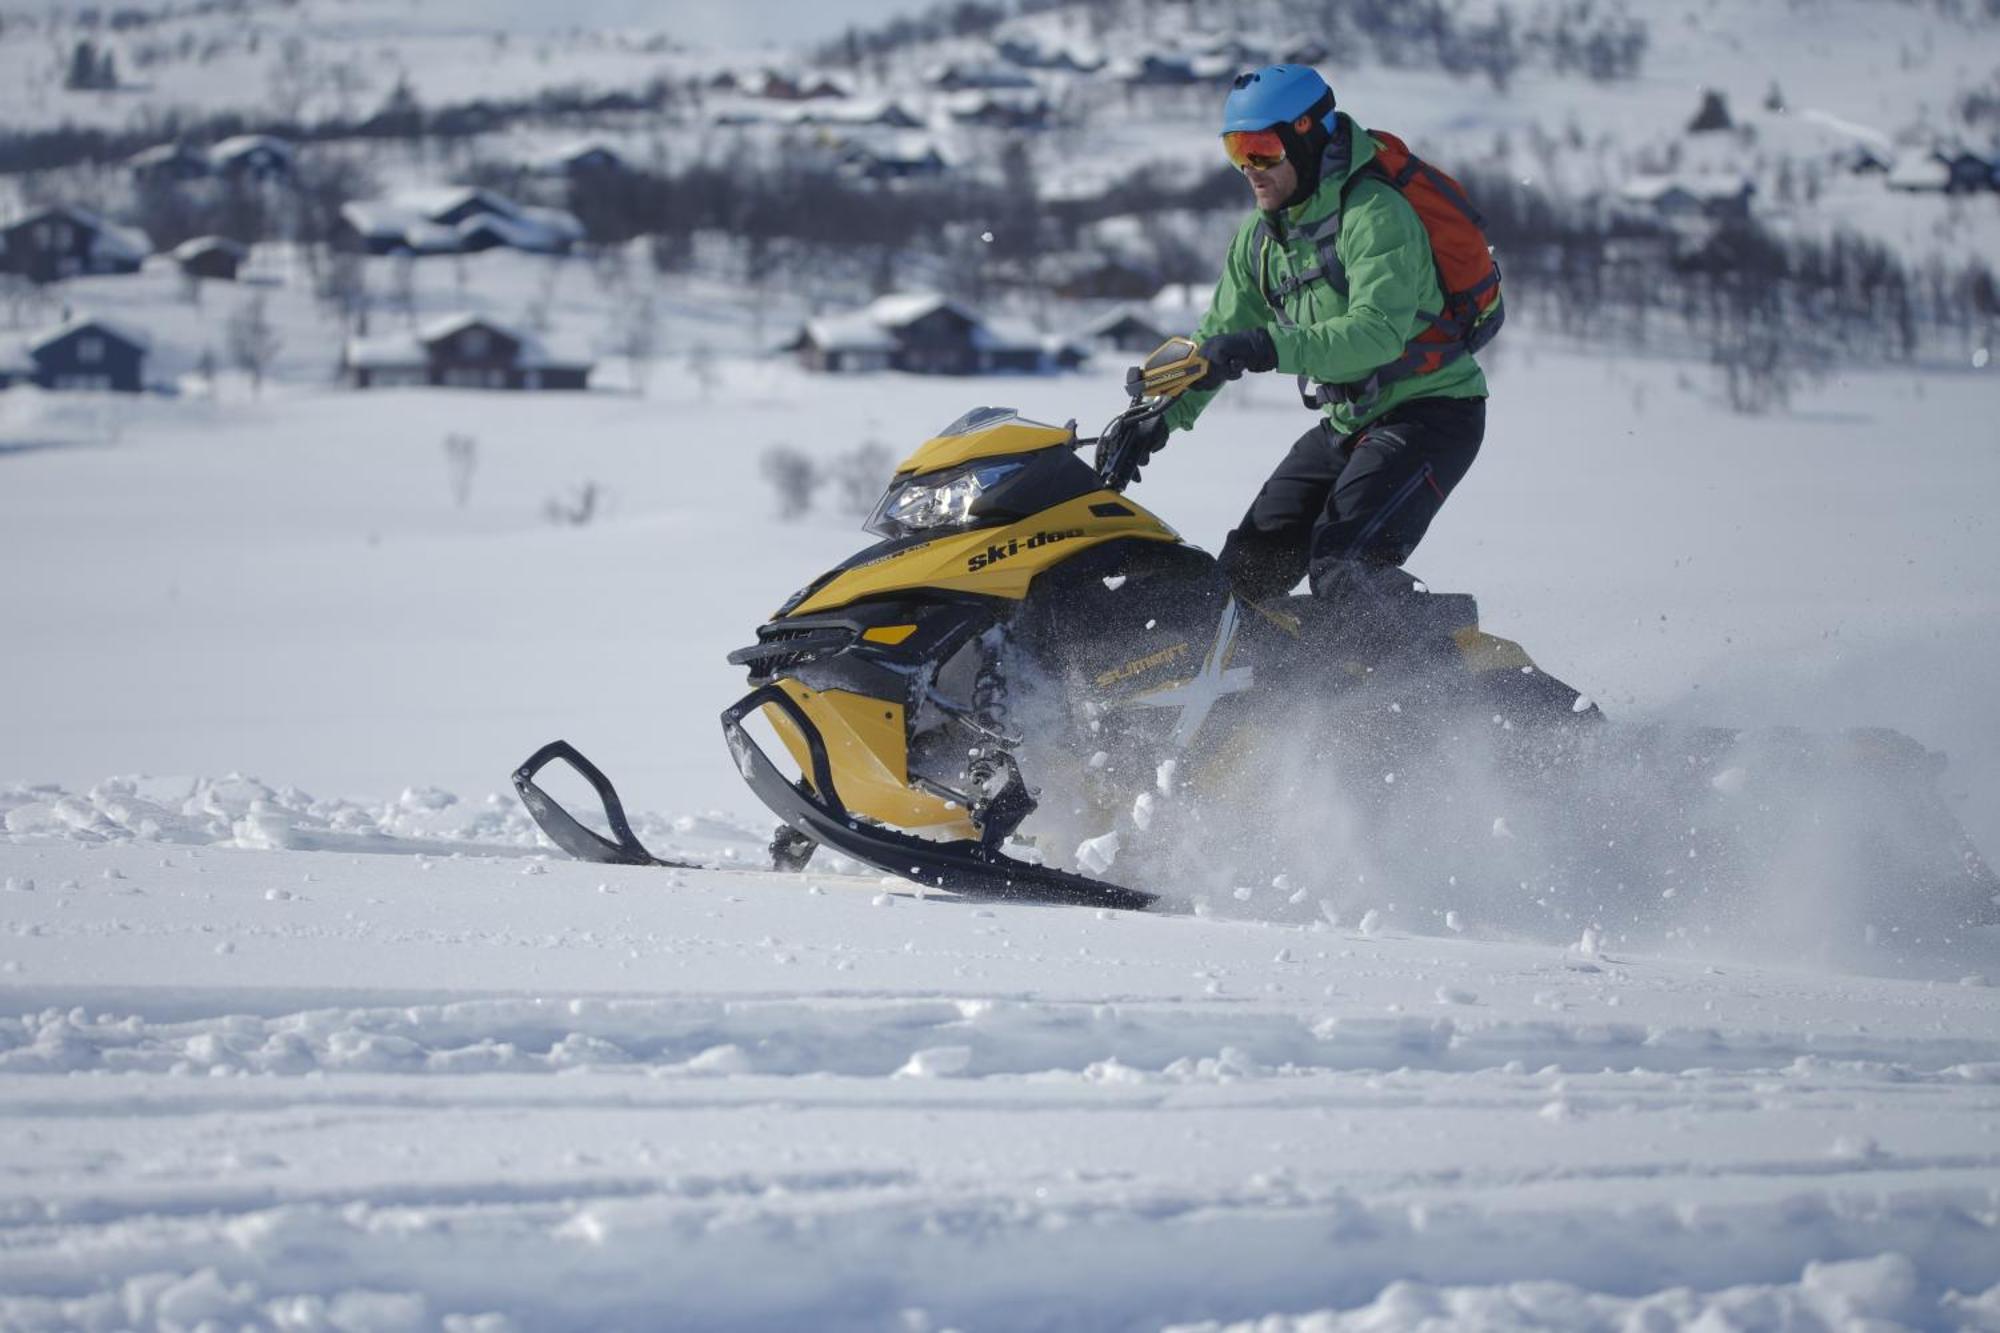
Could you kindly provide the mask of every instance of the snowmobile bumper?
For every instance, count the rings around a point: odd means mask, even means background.
[[[752,691],[722,714],[722,728],[740,772],[757,796],[787,825],[842,853],[884,871],[968,897],[1081,905],[1138,910],[1152,905],[1155,895],[1016,860],[974,839],[929,840],[858,819],[842,803],[834,784],[826,744],[815,724],[797,702],[775,685],[765,685]],[[779,709],[804,738],[811,762],[809,780],[787,779],[743,727],[745,717],[766,706]]]

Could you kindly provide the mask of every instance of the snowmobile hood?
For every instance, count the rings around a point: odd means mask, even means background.
[[[921,590],[943,590],[1019,601],[1040,573],[1081,550],[1115,539],[1131,538],[1176,543],[1180,536],[1161,520],[1119,494],[1101,489],[1008,524],[965,530],[941,530],[936,536],[871,557],[866,553],[780,615],[803,616],[834,609],[862,599]]]
[[[1053,447],[1074,447],[1076,436],[1073,426],[1059,427],[1024,419],[1012,408],[982,407],[971,410],[923,444],[897,467],[894,475],[897,479],[950,468],[984,458],[1017,455]]]

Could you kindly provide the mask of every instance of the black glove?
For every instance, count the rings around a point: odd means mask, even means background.
[[[1246,372],[1267,372],[1277,368],[1277,354],[1274,342],[1266,328],[1256,328],[1219,334],[1201,344],[1199,354],[1211,363],[1209,370],[1189,387],[1194,391],[1218,390],[1225,382],[1237,379]]]
[[[1139,479],[1140,470],[1165,443],[1170,428],[1161,413],[1137,417],[1122,417],[1112,423],[1098,440],[1095,461],[1096,469],[1105,486],[1113,490],[1120,490]]]

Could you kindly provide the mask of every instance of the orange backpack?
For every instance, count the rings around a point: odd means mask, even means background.
[[[1445,309],[1437,312],[1417,312],[1426,326],[1406,347],[1402,355],[1357,384],[1312,386],[1301,376],[1301,389],[1309,406],[1318,407],[1336,399],[1363,405],[1382,388],[1410,376],[1431,373],[1486,345],[1499,331],[1505,314],[1500,304],[1501,273],[1484,233],[1484,220],[1455,179],[1414,154],[1398,136],[1371,128],[1365,132],[1379,145],[1375,156],[1349,179],[1348,185],[1365,176],[1381,180],[1396,190],[1412,207],[1428,233]],[[1321,262],[1317,269],[1280,285],[1279,292],[1265,292],[1282,325],[1291,323],[1280,301],[1309,282],[1323,277],[1345,294],[1345,270],[1335,251],[1342,208],[1330,219],[1335,225],[1314,236]]]

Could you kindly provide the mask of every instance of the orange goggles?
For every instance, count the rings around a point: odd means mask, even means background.
[[[1232,163],[1240,169],[1273,170],[1284,161],[1286,155],[1283,141],[1275,129],[1252,131],[1236,131],[1225,133],[1222,137],[1224,149]]]

